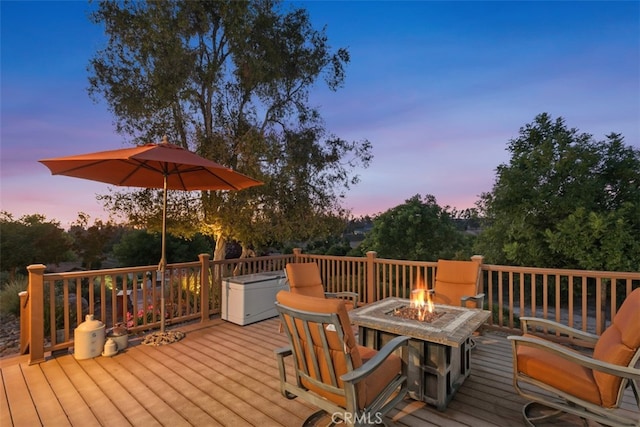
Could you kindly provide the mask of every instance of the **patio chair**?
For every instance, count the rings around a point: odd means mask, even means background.
[[[524,406],[522,412],[525,422],[532,427],[534,422],[548,419],[567,413],[610,426],[640,426],[640,412],[619,408],[625,388],[631,385],[639,411],[640,401],[638,390],[640,374],[637,364],[640,358],[640,288],[629,294],[612,321],[611,325],[599,337],[549,320],[526,317],[521,318],[524,335],[507,337],[512,341],[513,353],[513,382],[517,393],[531,401]],[[534,335],[538,327],[554,331],[566,342],[573,344],[572,348]]]
[[[314,262],[306,263],[287,263],[285,273],[289,282],[290,290],[293,293],[321,298],[338,298],[346,300],[346,309],[350,310],[358,307],[359,295],[354,292],[325,292],[319,269],[318,264]]]
[[[484,293],[479,293],[480,281],[480,266],[477,262],[469,261],[446,260],[440,259],[437,262],[435,279],[435,283],[430,293],[434,303],[448,305],[458,305],[469,308],[482,308],[484,303]]]
[[[483,308],[484,300],[484,293],[478,293],[480,289],[480,266],[477,262],[469,261],[447,260],[439,259],[437,263],[434,286],[429,292],[434,303],[448,305],[458,305],[469,308]],[[476,348],[476,342],[471,336],[468,340],[468,344],[471,349]]]
[[[299,397],[320,408],[318,412],[311,415],[303,425],[314,423],[325,417],[337,423],[340,419],[349,426],[380,424],[385,414],[403,400],[407,392],[406,364],[401,357],[394,353],[396,349],[405,348],[410,337],[401,336],[394,338],[378,351],[357,345],[349,321],[344,300],[310,297],[281,290],[277,295],[276,306],[289,339],[290,345],[276,350],[280,379],[281,393],[290,400]],[[285,363],[287,357],[292,359],[296,381],[287,381]]]

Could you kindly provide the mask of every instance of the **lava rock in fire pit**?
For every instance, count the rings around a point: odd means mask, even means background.
[[[405,319],[413,320],[430,323],[443,315],[445,313],[430,312],[424,308],[408,307],[406,306],[397,308],[393,311],[393,315]]]

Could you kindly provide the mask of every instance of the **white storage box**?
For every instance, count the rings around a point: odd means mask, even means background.
[[[280,290],[288,290],[286,277],[283,271],[277,271],[225,278],[222,287],[222,300],[221,315],[222,319],[241,325],[245,325],[267,319],[278,315],[275,305],[276,295]]]

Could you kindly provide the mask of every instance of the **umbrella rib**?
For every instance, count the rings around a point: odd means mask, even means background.
[[[167,176],[176,175],[180,182],[183,191],[189,191],[182,177],[183,174],[189,174],[187,173],[202,171],[218,179],[223,183],[233,189],[238,190],[242,188],[233,184],[219,175],[214,173],[208,168],[199,166],[195,166],[191,168],[187,168],[180,170],[177,164],[163,163],[164,167],[163,169],[167,175]],[[172,169],[167,168],[171,165]],[[221,168],[223,170],[227,169]]]
[[[90,167],[106,162],[108,160],[98,160],[93,162],[70,168],[55,172],[55,175],[63,175]]]
[[[206,172],[211,175],[216,177],[229,186],[236,190],[240,189],[240,188],[230,182],[215,174],[208,169],[205,169]]]
[[[157,172],[161,172],[164,176],[165,172],[164,168],[159,169],[152,166],[149,161],[143,161],[136,159],[132,158],[126,160],[127,164],[129,161],[136,167],[120,181],[120,185],[124,185],[124,183],[139,170],[143,168],[152,171]]]
[[[178,178],[180,182],[181,186],[184,191],[188,191],[187,190],[186,186],[182,177],[182,173],[179,169],[177,164],[173,162],[173,170],[177,172],[173,173],[169,170],[169,163],[163,163],[165,171],[166,177],[170,175],[177,175]],[[188,173],[188,170],[183,171]],[[195,167],[193,170],[197,170]]]

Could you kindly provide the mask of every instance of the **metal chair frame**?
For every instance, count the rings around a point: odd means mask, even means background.
[[[373,421],[380,421],[381,417],[403,400],[407,392],[406,365],[403,361],[402,370],[366,408],[358,408],[357,384],[369,376],[397,349],[407,345],[410,337],[400,336],[390,341],[374,356],[357,369],[353,369],[353,362],[349,354],[345,352],[348,372],[338,378],[330,352],[327,335],[327,331],[334,331],[345,349],[345,335],[337,313],[317,313],[298,310],[275,303],[291,345],[275,350],[280,376],[280,388],[282,395],[290,399],[300,397],[327,412],[343,419],[346,425],[351,426],[369,425]],[[323,390],[346,398],[346,409],[335,403],[304,387],[302,383],[302,379]],[[320,356],[313,351],[303,354],[303,341],[310,343],[312,329],[321,337],[322,351]],[[319,357],[323,357],[329,367],[330,381],[324,382],[318,380],[309,373],[312,365],[315,373],[320,371]],[[285,359],[292,356],[296,379],[295,384],[287,381]],[[315,412],[307,421],[318,417]],[[338,379],[343,381],[343,388],[339,384]],[[301,367],[295,360],[301,360]],[[300,326],[296,320],[302,321]],[[288,317],[291,323],[286,323]]]
[[[513,381],[514,387],[519,394],[532,401],[524,406],[522,412],[525,422],[530,426],[534,426],[534,422],[541,421],[559,416],[563,413],[568,413],[606,425],[620,427],[640,427],[640,416],[626,416],[623,412],[618,410],[626,387],[631,386],[639,411],[640,409],[640,399],[638,383],[640,379],[640,369],[634,367],[640,359],[640,348],[637,349],[628,366],[621,366],[594,359],[586,354],[580,353],[561,344],[544,339],[525,336],[509,336],[513,347],[513,364],[514,372]],[[606,408],[579,398],[519,372],[516,354],[517,346],[527,346],[543,349],[592,370],[606,373],[623,378],[618,391],[616,403],[613,408]],[[563,342],[568,342],[583,348],[593,348],[598,340],[599,336],[572,328],[550,320],[523,316],[520,320],[525,334],[534,334],[537,327],[547,330],[551,330],[561,334]],[[533,417],[529,414],[533,404],[539,404],[556,410],[540,417]],[[539,388],[542,392],[530,388],[524,389],[520,384],[528,384]]]

